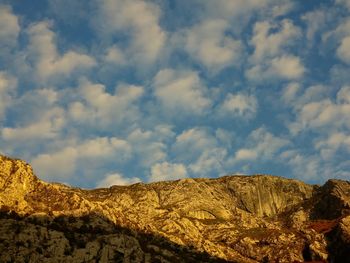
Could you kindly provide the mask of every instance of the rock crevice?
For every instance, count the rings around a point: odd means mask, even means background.
[[[350,182],[332,179],[321,186],[309,185],[300,181],[267,175],[241,176],[227,176],[215,179],[188,179],[148,184],[139,183],[129,186],[114,186],[110,188],[87,190],[43,182],[34,175],[30,166],[24,162],[0,156],[0,262],[180,262],[302,262],[306,260],[338,262],[343,257],[350,257],[349,252]]]

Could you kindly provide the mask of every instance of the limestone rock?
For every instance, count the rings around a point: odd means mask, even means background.
[[[0,156],[0,262],[287,262],[324,261],[340,262],[340,258],[344,256],[348,258],[350,214],[349,204],[350,192],[350,182],[330,179],[323,187],[306,184],[300,181],[265,175],[243,176],[227,176],[216,179],[187,179],[147,184],[139,183],[128,186],[113,186],[109,188],[86,190],[70,187],[60,184],[45,183],[37,178],[29,165],[22,161]]]

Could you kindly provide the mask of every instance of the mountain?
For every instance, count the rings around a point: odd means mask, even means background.
[[[22,161],[0,156],[0,262],[309,262],[350,262],[350,181],[329,180],[323,186],[311,185],[295,180],[267,175],[239,176],[227,176],[216,179],[186,179],[145,184],[139,183],[132,185],[89,190],[71,187],[61,184],[43,182],[34,175],[31,166]]]

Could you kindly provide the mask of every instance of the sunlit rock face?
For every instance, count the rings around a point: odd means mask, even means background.
[[[227,176],[216,179],[186,179],[148,184],[140,183],[128,186],[114,186],[110,188],[87,190],[43,182],[34,175],[30,166],[22,161],[0,156],[0,262],[292,262],[319,261],[342,262],[341,258],[350,258],[350,222],[350,182],[330,179],[324,186],[309,185],[299,181],[266,175],[244,176]]]

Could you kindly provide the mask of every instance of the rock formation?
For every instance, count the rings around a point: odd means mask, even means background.
[[[316,185],[308,185],[300,181],[265,175],[243,176],[227,176],[216,179],[187,179],[147,184],[140,183],[128,186],[113,186],[109,188],[86,190],[41,181],[34,175],[30,166],[22,161],[0,156],[0,262],[305,262],[309,261],[330,262],[349,262],[350,254],[350,183],[346,181],[330,180],[320,187]]]

